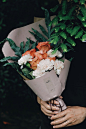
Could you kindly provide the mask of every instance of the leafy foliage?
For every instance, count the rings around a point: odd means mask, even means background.
[[[64,52],[66,52],[70,50],[74,50],[73,49],[72,47],[76,45],[76,39],[78,39],[84,41],[86,40],[86,28],[85,30],[86,26],[86,8],[84,4],[85,4],[85,0],[79,0],[81,1],[75,0],[71,1],[63,0],[59,5],[57,1],[57,5],[54,8],[50,9],[53,13],[54,12],[56,11],[57,14],[55,18],[50,22],[50,26],[54,25],[54,27],[55,28],[51,29],[51,34],[52,34],[50,38],[51,41],[50,41],[53,45],[54,43],[54,39],[56,39],[56,36],[59,37],[59,42],[62,42],[61,46],[60,46]],[[59,44],[58,45],[58,40],[57,43],[57,48]]]

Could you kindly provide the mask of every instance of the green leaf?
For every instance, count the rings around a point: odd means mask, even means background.
[[[11,66],[18,71],[19,67],[18,63],[14,62],[12,63],[6,63],[2,66],[6,66],[10,65]]]
[[[15,43],[12,39],[8,38],[5,39],[9,42],[11,48],[12,48],[14,52],[16,52],[20,51],[20,49]]]
[[[24,51],[24,42],[21,42],[20,45],[20,49],[23,55]]]
[[[72,31],[71,36],[76,35],[76,34],[80,28],[80,26],[75,26]]]
[[[80,38],[83,34],[83,30],[80,31],[76,34],[75,39]]]
[[[77,1],[79,0],[74,0],[75,3],[79,2]]]
[[[32,72],[27,68],[22,68],[24,69],[21,69],[24,76],[31,80],[32,78],[30,74],[28,73]]]
[[[75,14],[74,10],[75,12],[76,6],[75,4],[69,11],[67,15],[71,17],[71,16],[73,13],[74,12]]]
[[[11,56],[7,57],[6,57],[0,60],[0,62],[4,62],[8,60],[18,61],[19,57],[14,57],[16,56],[10,57]]]
[[[57,37],[54,38],[54,43],[52,44],[57,44],[59,40],[59,38]]]
[[[72,44],[66,43],[64,44],[67,46],[72,50],[74,50],[72,46],[70,45]]]
[[[32,31],[33,29],[34,33],[37,33],[35,34],[43,40],[41,41],[47,41],[47,39],[41,34],[36,30],[32,28]]]
[[[19,58],[20,57],[22,56],[22,52],[20,51],[16,52],[15,51],[15,56],[16,54]]]
[[[56,49],[52,51],[52,55],[56,53],[58,49],[57,47]]]
[[[52,23],[53,25],[57,25],[58,19],[57,15],[54,19],[53,17]]]
[[[46,35],[47,38],[49,38],[48,32],[45,30],[43,26],[39,24],[39,27],[41,31],[42,31],[44,35]]]
[[[56,27],[55,30],[56,34],[60,29],[60,27]]]
[[[65,39],[67,38],[67,36],[65,32],[61,32],[60,35],[62,37]]]
[[[73,40],[72,38],[68,37],[67,40],[72,46],[75,46],[76,44]]]
[[[56,12],[57,8],[58,10],[59,5],[60,4],[57,5],[53,8],[50,9],[51,12]]]
[[[32,44],[36,43],[32,40],[27,38],[28,41],[29,39],[31,44]]]
[[[6,39],[4,39],[4,40],[0,42],[0,44],[2,44],[6,42]]]
[[[66,45],[62,43],[61,46],[61,47],[63,51],[63,52],[67,52],[67,46]]]
[[[79,7],[80,7],[82,14],[86,19],[86,9],[84,5],[80,5]]]
[[[83,26],[86,27],[86,22],[82,22]]]
[[[6,0],[2,0],[2,2],[6,2]]]
[[[63,31],[66,27],[66,24],[64,23],[62,23],[60,27]]]
[[[37,36],[37,35],[30,31],[29,31],[35,38],[37,41],[41,42],[44,41]]]
[[[66,14],[67,2],[68,1],[64,0],[62,2],[62,13],[65,15]]]
[[[68,27],[67,26],[66,30],[70,35],[72,32],[72,28]]]
[[[36,79],[35,78],[33,75],[33,71],[32,71],[28,74],[31,75],[32,79]]]
[[[62,21],[63,19],[63,15],[61,11],[58,12],[59,21]]]
[[[85,21],[85,17],[83,17],[80,15],[78,15],[77,18],[81,21]]]
[[[82,4],[85,4],[85,0],[80,0],[81,5]]]
[[[30,63],[26,63],[26,65],[29,69],[30,67]]]
[[[85,33],[82,37],[82,41],[83,43],[86,39],[86,35]]]
[[[65,20],[70,20],[70,16],[63,16],[62,19]]]
[[[25,48],[24,49],[24,53],[28,50],[29,50],[30,45],[30,41],[29,38],[27,42],[26,40]]]
[[[45,10],[45,21],[48,32],[49,36],[50,39],[50,32],[51,26],[49,26],[50,22],[51,22],[50,17],[48,10],[42,7],[43,10]]]
[[[34,42],[31,47],[31,49],[32,49],[36,48],[37,42]]]

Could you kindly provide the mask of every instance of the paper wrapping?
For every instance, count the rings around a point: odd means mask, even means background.
[[[61,95],[61,94],[65,88],[65,85],[69,69],[70,65],[70,61],[69,61],[65,59],[64,62],[64,67],[61,72],[59,77],[57,76],[54,70],[49,71],[51,72],[46,72],[46,74],[41,77],[31,80],[24,80],[27,85],[33,90],[33,93],[34,91],[36,95],[40,97],[43,101],[48,101],[56,97]]]

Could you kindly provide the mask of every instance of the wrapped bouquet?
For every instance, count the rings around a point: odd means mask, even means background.
[[[8,61],[8,63],[5,63],[4,66],[11,65],[23,78],[25,82],[35,93],[38,96],[44,101],[48,101],[54,99],[58,100],[59,102],[60,111],[66,109],[66,106],[62,99],[59,98],[65,88],[66,81],[69,69],[70,63],[70,61],[66,60],[64,55],[65,47],[64,49],[64,44],[60,41],[63,41],[58,37],[54,39],[54,43],[52,43],[52,41],[50,37],[51,35],[51,27],[49,26],[50,22],[50,19],[49,14],[47,10],[45,10],[45,22],[43,20],[39,22],[38,23],[43,35],[39,33],[39,31],[32,28],[34,25],[38,30],[37,23],[34,23],[28,26],[21,28],[15,30],[11,32],[8,36],[3,42],[5,42],[5,44],[2,50],[5,56],[5,58],[1,59],[0,62]],[[25,39],[25,41],[20,43],[19,42],[27,36],[27,28],[29,28],[29,32],[36,38],[35,42],[34,40],[31,40],[34,39],[29,33],[29,38]],[[46,30],[46,29],[42,27],[46,25],[44,23],[46,23],[47,31]],[[31,27],[34,32],[34,33],[30,31]],[[44,24],[43,25],[43,26],[39,24],[40,23]],[[26,40],[26,44],[25,42]]]

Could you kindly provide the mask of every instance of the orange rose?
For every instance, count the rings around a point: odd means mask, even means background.
[[[51,60],[55,61],[56,59],[56,57],[49,57],[46,59],[50,59],[51,62]]]
[[[40,61],[36,56],[32,61],[28,62],[32,65],[31,66],[30,68],[34,70],[37,68],[37,65]]]
[[[39,42],[37,46],[36,46],[38,49],[43,51],[43,53],[46,53],[49,49],[50,51],[50,47],[51,47],[49,43],[50,42],[45,41],[47,42]]]
[[[35,57],[36,57],[40,60],[48,58],[47,57],[47,53],[43,53],[42,51],[38,51],[34,53]]]
[[[29,50],[27,51],[23,54],[21,55],[24,56],[29,54],[33,57],[31,58],[34,58],[34,54],[36,51],[35,47],[34,49]]]

